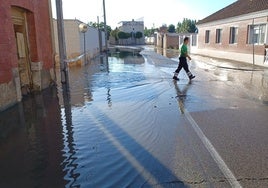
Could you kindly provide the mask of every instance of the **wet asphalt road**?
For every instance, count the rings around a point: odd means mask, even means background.
[[[215,61],[205,58],[196,56],[190,64],[190,68],[197,77],[190,83],[184,72],[179,75],[180,81],[175,82],[171,79],[176,68],[176,58],[172,60],[159,55],[150,50],[145,50],[142,56],[124,55],[116,53],[107,59],[99,59],[92,63],[84,69],[77,67],[70,68],[70,95],[62,95],[61,86],[57,90],[52,88],[34,96],[25,98],[22,103],[0,114],[1,135],[0,140],[0,187],[63,187],[206,187],[235,187],[264,188],[268,187],[268,73],[267,69],[240,64]],[[177,57],[172,52],[169,57]]]
[[[177,92],[177,98],[182,120],[180,120],[181,131],[185,131],[185,136],[190,144],[201,166],[206,173],[209,180],[207,185],[214,187],[231,187],[230,183],[234,187],[268,187],[268,135],[268,107],[267,103],[268,97],[268,75],[267,69],[241,64],[236,64],[225,62],[213,62],[208,58],[195,57],[190,66],[193,73],[197,75],[197,78],[189,83],[185,73],[180,74],[181,81],[174,82],[174,87]],[[192,130],[191,122],[185,113],[186,109],[190,115],[208,140],[224,162],[227,165],[219,171],[224,172],[224,168],[228,168],[232,173],[237,181],[228,181],[228,173],[221,178],[217,177],[216,173],[206,168],[210,165],[208,159],[216,161],[207,155],[209,152],[207,148],[200,150],[205,144],[200,142],[200,136],[196,137],[196,132]],[[153,61],[163,63],[162,59],[158,60],[152,58]],[[221,169],[221,162],[216,163]],[[201,186],[205,185],[206,181],[199,185]],[[168,73],[167,69],[163,70]]]

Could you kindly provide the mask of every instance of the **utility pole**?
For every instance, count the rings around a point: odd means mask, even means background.
[[[105,36],[105,47],[106,53],[108,50],[108,44],[107,40],[108,40],[107,32],[106,17],[105,1],[106,0],[103,0],[103,4],[104,18],[104,22]]]
[[[99,43],[99,48],[101,54],[102,52],[102,33],[100,29],[99,16],[97,18],[98,25],[98,29]]]
[[[60,63],[61,79],[62,84],[64,84],[68,83],[68,72],[66,64],[66,52],[65,37],[64,30],[63,15],[62,4],[62,0],[56,0],[57,21],[58,38],[59,48]]]

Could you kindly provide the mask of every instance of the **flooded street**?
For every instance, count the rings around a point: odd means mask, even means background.
[[[70,84],[70,94],[64,93],[60,83],[57,88],[50,88],[41,93],[26,97],[21,103],[0,114],[0,187],[10,188],[17,187],[71,187],[100,188],[117,187],[234,187],[236,182],[243,187],[268,187],[268,115],[268,69],[243,65],[243,70],[238,70],[232,63],[210,62],[206,58],[196,57],[190,64],[191,71],[198,77],[190,83],[184,71],[179,74],[180,81],[175,82],[171,79],[177,64],[177,56],[176,52],[165,53],[166,58],[147,48],[140,54],[124,52],[114,52],[106,56],[98,58],[85,67],[71,67],[69,72]],[[236,179],[231,181],[225,173],[226,167]],[[224,163],[218,161],[222,158]],[[208,140],[211,145],[207,146]]]

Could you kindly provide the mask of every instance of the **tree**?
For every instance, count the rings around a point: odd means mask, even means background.
[[[87,24],[95,28],[99,28],[100,30],[104,32],[105,30],[104,26],[104,22],[100,22],[99,24],[95,22],[90,22]],[[110,34],[112,30],[110,26],[108,25],[106,25],[107,29],[107,30],[108,40],[110,35]]]
[[[145,27],[144,34],[146,37],[150,37],[155,33],[157,29],[153,29],[155,28],[147,29],[149,28]]]
[[[136,31],[135,38],[139,39],[143,37],[143,33],[138,31],[137,33]]]
[[[131,37],[131,34],[129,33],[124,33],[126,32],[119,31],[117,35],[118,38],[121,39],[127,39]]]
[[[119,29],[117,28],[113,30],[112,30],[110,34],[111,36],[115,38],[116,41],[118,41],[118,35]]]
[[[183,22],[178,22],[176,30],[177,33],[195,33],[197,29],[196,24],[196,20],[192,20],[187,18],[185,18],[184,17]]]
[[[175,33],[176,32],[175,25],[171,24],[170,26],[169,24],[168,31],[170,33]]]

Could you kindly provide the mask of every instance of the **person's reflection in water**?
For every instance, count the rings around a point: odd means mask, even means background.
[[[184,102],[186,101],[187,95],[187,91],[189,88],[191,84],[191,81],[189,81],[185,86],[184,84],[182,88],[180,88],[176,80],[173,80],[174,85],[176,92],[177,95],[176,98],[178,102],[181,113],[184,114],[185,110]]]

